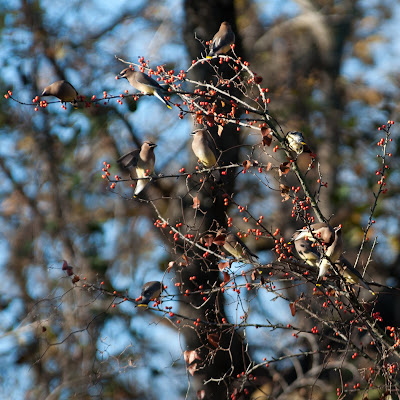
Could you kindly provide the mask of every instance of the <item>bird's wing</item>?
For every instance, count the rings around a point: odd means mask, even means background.
[[[140,149],[136,149],[120,157],[117,161],[122,167],[127,168],[132,167],[136,167],[138,163],[140,151]]]
[[[137,81],[142,84],[151,86],[157,88],[161,89],[162,90],[166,90],[161,86],[160,86],[158,82],[146,74],[142,73],[144,74],[137,75],[136,78]]]

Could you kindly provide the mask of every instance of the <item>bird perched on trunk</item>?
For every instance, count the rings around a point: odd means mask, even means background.
[[[231,28],[231,26],[227,21],[222,22],[218,32],[214,36],[210,45],[210,52],[207,58],[211,58],[216,55],[225,54],[231,49],[231,45],[235,43],[235,35]]]
[[[352,284],[359,284],[369,291],[374,295],[375,294],[368,284],[364,281],[362,276],[359,271],[355,269],[351,263],[343,256],[340,256],[339,260],[335,263],[335,267],[336,267],[339,274],[344,278],[347,283]]]
[[[299,154],[303,153],[303,151],[307,152],[311,152],[307,144],[304,139],[302,132],[292,131],[288,132],[285,138],[289,148]]]
[[[225,230],[226,229],[222,228],[218,230],[214,241],[217,243],[222,242],[223,249],[238,260],[252,263],[256,261],[253,259],[258,259],[259,257],[250,251],[250,250],[242,240],[234,234]]]
[[[217,165],[218,154],[213,141],[209,133],[204,129],[198,129],[191,133],[193,135],[192,148],[193,152],[201,163],[207,168],[213,167]],[[212,174],[215,180],[218,181],[220,180],[220,174],[218,170],[214,170]]]
[[[163,286],[161,282],[157,281],[152,281],[145,283],[142,288],[141,296],[138,298],[137,305],[140,306],[147,306],[150,301],[153,300],[155,301],[158,300],[163,290]]]
[[[145,141],[142,145],[140,149],[134,150],[122,156],[116,161],[124,168],[129,170],[131,178],[143,178],[152,175],[154,171],[155,159],[154,149],[157,145],[149,141]],[[149,179],[137,179],[134,191],[134,195],[138,195],[142,191],[149,181]]]
[[[53,83],[45,88],[40,96],[54,96],[60,99],[63,103],[70,102],[76,109],[77,105],[77,99],[78,93],[69,81],[61,80]]]
[[[138,90],[146,94],[155,96],[162,102],[171,110],[171,107],[165,97],[167,90],[160,86],[157,81],[153,79],[149,76],[140,71],[136,71],[132,68],[126,68],[120,72],[120,74],[116,77],[121,78],[126,78],[131,85]]]
[[[316,223],[297,231],[293,237],[295,247],[301,259],[310,265],[319,267],[319,273],[317,282],[327,273],[332,263],[335,263],[339,258],[342,253],[342,248],[341,227],[332,228],[331,226],[326,223]]]

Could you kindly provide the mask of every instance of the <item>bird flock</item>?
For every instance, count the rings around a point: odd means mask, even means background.
[[[308,265],[318,269],[317,285],[318,286],[331,268],[337,274],[348,284],[357,284],[375,294],[362,276],[343,255],[343,246],[341,226],[333,228],[326,222],[308,225],[295,232],[292,237],[292,242],[300,259]],[[129,152],[117,160],[121,167],[128,171],[133,182],[135,196],[142,192],[154,172],[155,160],[154,150],[157,145],[149,141],[144,141],[140,148]],[[208,130],[201,128],[193,132],[192,150],[199,161],[205,168],[213,169],[212,174],[215,181],[219,184],[221,179],[218,167],[219,154],[211,135]],[[153,95],[171,110],[168,98],[168,90],[147,74],[130,67],[124,69],[117,75],[117,79],[125,79],[137,90],[147,95]],[[236,260],[251,264],[257,262],[258,256],[253,253],[239,237],[223,228],[216,232],[216,242],[221,242],[224,250]],[[216,56],[229,52],[235,42],[235,35],[229,23],[225,21],[221,25],[209,45],[209,53],[206,57],[210,59]],[[70,102],[76,109],[78,102],[78,92],[69,81],[61,80],[51,84],[44,89],[41,96],[55,96],[63,103]],[[158,281],[151,281],[144,284],[141,295],[137,300],[137,305],[146,306],[152,300],[158,300],[163,290],[163,284]],[[310,151],[301,132],[288,132],[284,139],[288,148],[298,154]]]

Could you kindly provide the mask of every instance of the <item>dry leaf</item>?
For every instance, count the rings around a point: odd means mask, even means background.
[[[185,351],[184,353],[184,357],[185,361],[188,365],[187,369],[192,376],[193,376],[196,371],[198,370],[197,367],[197,362],[194,361],[198,360],[202,360],[201,359],[196,350],[191,350],[193,351]]]
[[[202,237],[201,242],[205,244],[206,247],[210,247],[213,243],[214,239],[214,236],[211,234],[207,234]]]
[[[266,167],[266,172],[270,171],[272,167],[272,163],[270,162],[269,161]]]
[[[198,209],[200,206],[200,201],[197,196],[193,198],[193,209]]]
[[[218,136],[220,136],[221,138],[222,133],[224,129],[225,128],[221,125],[218,125]]]
[[[225,269],[225,268],[229,266],[229,262],[220,262],[218,265],[219,270],[221,270],[221,271]]]
[[[226,236],[225,234],[221,234],[219,235],[218,235],[214,238],[213,243],[217,245],[218,246],[223,246],[225,244],[225,240]]]
[[[251,166],[251,162],[249,160],[245,160],[243,163],[243,167],[246,172]]]
[[[290,304],[289,302],[289,306],[291,311],[292,316],[294,317],[296,313],[296,309],[295,302],[291,302]]]
[[[228,273],[225,271],[223,271],[224,280],[223,278],[224,283],[226,283],[230,281],[230,277],[229,273]]]
[[[262,141],[263,145],[266,146],[270,146],[272,142],[271,128],[269,128],[263,127],[262,129],[261,127]]]
[[[215,348],[217,348],[219,345],[220,337],[221,336],[216,333],[211,333],[207,335],[207,339],[210,344]]]
[[[279,175],[281,176],[287,174],[290,170],[290,162],[282,162],[284,163],[280,164],[279,171]]]
[[[73,280],[72,278],[72,282],[73,284],[78,282],[80,279],[81,278],[77,275],[74,275]]]
[[[255,75],[254,80],[256,84],[260,84],[263,80],[264,79],[260,76],[256,76]]]
[[[286,186],[287,185],[280,184],[280,187],[281,195],[283,198],[282,202],[287,201],[290,197],[289,195],[290,187]]]
[[[206,119],[209,126],[213,126],[215,122],[214,116],[209,114],[209,115],[206,116]]]
[[[198,400],[201,400],[205,399],[206,393],[204,389],[202,390],[198,390],[196,393],[196,395]]]
[[[175,263],[174,261],[170,261],[168,264],[167,273],[169,273],[172,268],[173,267]]]

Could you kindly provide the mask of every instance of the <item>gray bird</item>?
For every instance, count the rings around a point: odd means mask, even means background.
[[[310,152],[308,146],[305,141],[302,132],[292,131],[287,133],[285,139],[290,149],[294,151],[298,154],[300,154],[304,151]]]
[[[54,96],[60,99],[64,103],[69,102],[75,107],[77,107],[77,99],[78,93],[69,81],[61,80],[53,83],[45,88],[40,96]]]
[[[216,55],[222,54],[226,54],[231,48],[230,46],[235,43],[235,35],[231,28],[231,26],[228,22],[224,21],[221,25],[218,32],[214,36],[210,45],[210,52],[207,58],[211,58]]]
[[[347,283],[352,284],[359,284],[369,291],[374,295],[375,294],[368,284],[364,281],[362,276],[344,256],[340,256],[338,261],[335,264],[335,266],[340,275],[344,278]]]
[[[145,141],[142,145],[140,149],[134,150],[120,157],[117,161],[123,168],[129,170],[131,178],[143,178],[152,175],[154,171],[155,159],[154,149],[157,145],[149,141]],[[149,181],[149,179],[137,179],[134,191],[134,195],[138,195],[142,191]]]
[[[170,109],[172,109],[165,98],[165,94],[167,93],[167,90],[160,86],[157,81],[140,71],[136,71],[132,68],[127,68],[122,70],[118,76],[120,78],[126,78],[131,85],[138,90],[144,93],[149,95],[153,95],[161,101]]]
[[[153,300],[158,300],[163,290],[163,286],[161,282],[157,281],[151,281],[149,282],[148,282],[143,285],[141,294],[140,299],[137,303],[138,306],[147,306],[150,301]]]
[[[295,248],[300,258],[308,264],[314,267],[318,267],[321,255],[312,241],[303,239],[295,240],[294,241]]]
[[[252,263],[256,261],[253,259],[258,259],[259,257],[250,251],[246,244],[238,237],[234,234],[225,230],[226,229],[222,228],[217,231],[216,238],[220,238],[225,240],[223,245],[223,249],[231,255],[238,260]]]
[[[207,130],[203,129],[198,129],[191,133],[193,136],[192,149],[194,153],[199,160],[206,168],[210,168],[214,166],[217,162],[218,154],[217,156],[217,151],[213,142]]]
[[[301,241],[297,246],[296,242],[301,240],[312,242],[309,246],[306,245],[307,254],[307,259],[302,256],[298,251],[299,256],[310,265],[319,266],[319,273],[317,282],[324,276],[325,276],[331,266],[331,262],[335,263],[339,258],[342,253],[342,247],[343,245],[341,235],[341,227],[332,228],[331,226],[325,223],[316,223],[297,231],[293,238],[296,248],[303,252],[302,243]],[[317,265],[314,264],[313,257],[316,256],[316,252],[320,253]],[[313,255],[310,254],[312,251]]]

